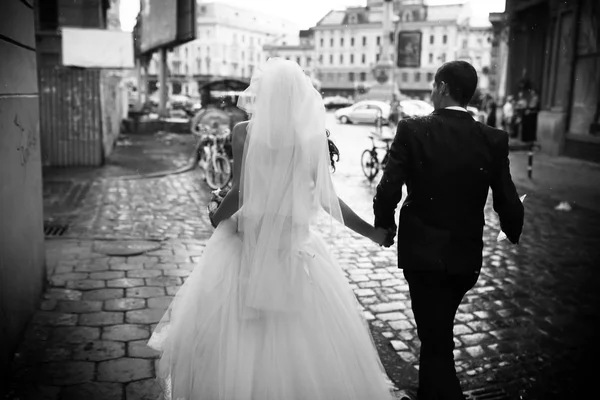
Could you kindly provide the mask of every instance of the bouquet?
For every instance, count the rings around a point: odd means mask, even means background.
[[[504,240],[507,239],[507,235],[503,232],[502,231],[498,234],[497,241],[499,242]],[[527,195],[525,194],[520,197],[520,201],[523,203],[525,198]]]
[[[212,219],[215,213],[228,192],[228,189],[223,188],[221,189],[217,189],[211,192],[211,198],[209,202],[207,207],[210,221],[213,227],[216,227]]]

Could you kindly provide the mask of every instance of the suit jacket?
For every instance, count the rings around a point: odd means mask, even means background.
[[[407,185],[408,195],[401,209],[398,230],[398,266],[403,269],[457,273],[480,271],[482,262],[484,211],[489,189],[493,191],[493,208],[498,213],[501,227],[511,242],[518,243],[522,230],[524,218],[524,209],[510,174],[508,155],[508,134],[475,121],[467,112],[448,109],[440,109],[425,117],[400,120],[389,154],[389,159],[374,199],[375,226],[396,229],[395,210],[402,197],[403,184]]]

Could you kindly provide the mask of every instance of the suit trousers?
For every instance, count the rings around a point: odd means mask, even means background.
[[[465,400],[455,369],[453,351],[455,347],[453,333],[454,319],[458,308],[466,292],[474,286],[479,276],[479,272],[452,274],[443,271],[425,272],[404,269],[404,274],[409,286],[412,308],[417,326],[418,335],[421,343],[419,369],[419,386],[417,395],[419,400]]]

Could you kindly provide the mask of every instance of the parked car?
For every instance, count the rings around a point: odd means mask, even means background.
[[[370,100],[365,100],[356,103],[348,107],[342,108],[336,111],[334,115],[339,122],[344,124],[349,123],[367,123],[372,124],[376,123],[378,117],[381,116],[383,119],[382,123],[386,124],[389,119],[391,109],[390,105],[382,101]]]
[[[326,97],[322,100],[324,100],[325,108],[328,109],[339,109],[345,107],[351,106],[352,104],[352,100],[342,96],[333,96],[329,97]]]

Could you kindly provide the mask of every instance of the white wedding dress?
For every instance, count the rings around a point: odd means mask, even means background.
[[[327,145],[324,129],[324,109],[319,95],[315,96],[304,82],[304,76],[295,63],[270,59],[263,72],[262,82],[258,83],[260,75],[256,75],[251,83],[253,114],[246,141],[240,199],[242,206],[234,216],[220,224],[208,242],[200,261],[179,291],[149,341],[149,346],[161,351],[157,374],[167,400],[393,400],[392,384],[386,376],[358,302],[339,265],[329,252],[324,241],[312,228],[319,211],[325,209],[336,219],[341,220],[341,213],[329,175]],[[287,128],[295,129],[295,135],[285,135],[273,126],[273,114],[260,113],[260,98],[270,98],[265,93],[270,89],[282,91],[282,86],[272,82],[279,75],[296,83],[290,90],[305,92],[298,102],[286,106],[312,117],[314,122],[300,121],[277,109],[275,113],[290,118]]]

